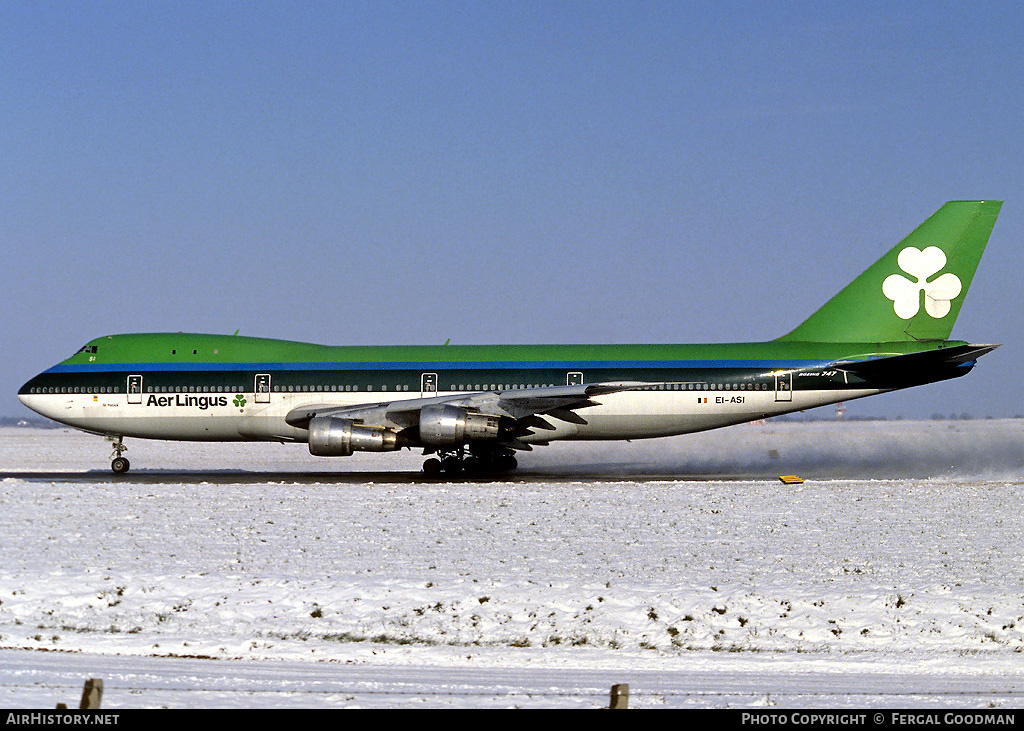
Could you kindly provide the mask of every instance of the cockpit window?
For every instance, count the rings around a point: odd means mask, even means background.
[[[79,349],[78,353],[82,353],[95,354],[97,351],[97,346],[93,345],[86,345]]]

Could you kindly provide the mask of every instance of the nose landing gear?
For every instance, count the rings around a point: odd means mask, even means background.
[[[130,469],[130,461],[122,455],[129,448],[123,442],[123,436],[112,437],[107,437],[112,443],[113,447],[111,467],[112,471],[116,474],[124,474]]]

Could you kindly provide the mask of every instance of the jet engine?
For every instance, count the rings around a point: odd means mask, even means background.
[[[436,404],[423,407],[420,412],[419,427],[420,441],[424,444],[434,446],[460,445],[475,440],[497,439],[499,435],[500,417],[470,412],[467,408],[444,404]]]
[[[310,453],[317,456],[349,456],[355,451],[393,451],[399,449],[397,442],[397,432],[383,427],[369,426],[355,423],[351,420],[326,416],[321,416],[310,419],[308,444]]]

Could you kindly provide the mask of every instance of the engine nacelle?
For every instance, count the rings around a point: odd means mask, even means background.
[[[308,444],[310,453],[317,456],[349,456],[355,451],[393,451],[398,449],[397,432],[381,427],[367,426],[355,423],[347,419],[325,416],[312,418],[309,424],[309,435]]]
[[[459,445],[473,440],[497,439],[499,435],[500,417],[469,412],[467,408],[444,404],[426,406],[420,410],[419,428],[420,440],[424,444],[436,446]]]

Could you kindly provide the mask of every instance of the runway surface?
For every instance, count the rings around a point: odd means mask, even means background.
[[[461,475],[428,475],[420,471],[370,472],[319,472],[286,471],[250,472],[234,470],[207,471],[195,470],[140,470],[117,476],[108,470],[91,470],[83,472],[59,471],[0,471],[0,480],[11,479],[33,482],[65,482],[89,484],[120,482],[143,484],[360,484],[457,484],[518,483],[525,484],[590,482],[595,483],[640,483],[674,481],[778,481],[778,476],[746,474],[697,475],[663,474],[626,474],[599,471],[564,474],[529,471],[493,474]]]
[[[1019,675],[979,675],[976,668],[938,672],[926,658],[914,658],[893,669],[876,657],[809,659],[797,656],[772,658],[770,672],[760,663],[743,656],[699,653],[688,664],[649,660],[645,669],[626,663],[601,668],[536,666],[513,668],[466,662],[452,666],[326,663],[280,660],[273,662],[154,657],[134,657],[0,650],[0,707],[52,708],[56,702],[76,703],[85,678],[98,677],[104,682],[103,708],[113,710],[127,708],[468,708],[607,709],[612,684],[628,683],[630,709],[740,708],[765,710],[823,708],[845,709],[884,708],[1017,708],[1024,694],[1024,682]]]
[[[430,476],[421,471],[425,457],[417,451],[358,453],[350,457],[323,458],[311,456],[304,445],[269,443],[196,443],[129,440],[132,469],[125,475],[114,475],[110,469],[110,446],[99,437],[71,430],[0,429],[0,479],[94,483],[129,480],[152,484],[238,483],[359,484],[517,483],[715,481],[777,481],[781,475],[797,475],[806,479],[825,480],[927,478],[937,476],[1019,476],[1024,468],[1024,420],[979,420],[965,421],[836,423],[832,422],[754,424],[671,438],[627,442],[557,443],[518,455],[519,469],[504,473]]]

